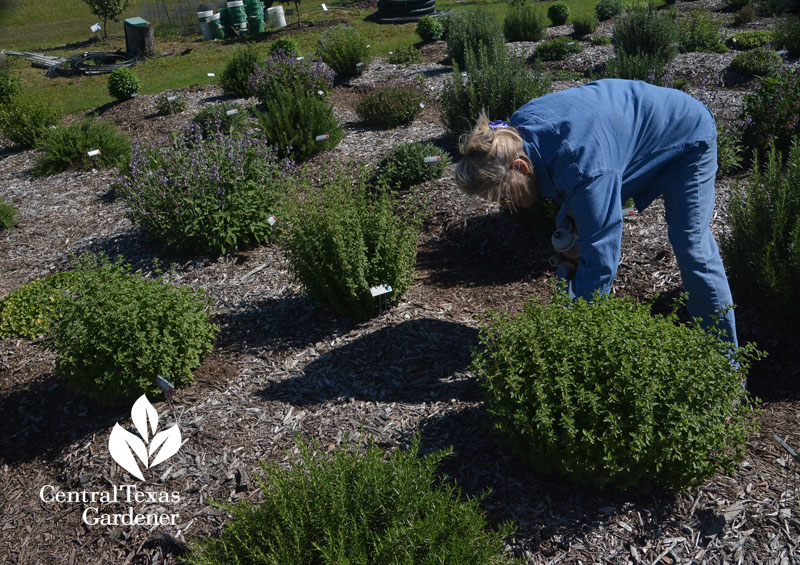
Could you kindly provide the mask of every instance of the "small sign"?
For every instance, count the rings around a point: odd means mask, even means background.
[[[300,56],[295,59],[298,61],[302,61],[304,60],[304,56]]]
[[[139,94],[138,93],[134,93],[130,95],[131,98],[135,98],[139,97]]]
[[[169,394],[176,389],[175,388],[174,385],[165,379],[157,375],[156,382],[159,387],[163,389],[165,393]]]
[[[215,77],[215,73],[208,73],[208,77]]]
[[[321,5],[324,12],[327,12],[328,10],[328,9],[325,3],[322,3]]]
[[[238,109],[232,109],[227,111],[226,110],[226,115],[229,116],[233,115],[238,114]]]
[[[425,104],[424,103],[420,103],[419,105],[421,109],[424,109],[425,108]]]
[[[571,42],[566,42],[567,47],[568,46],[570,46],[574,45],[575,42],[573,41],[569,41]]]
[[[324,141],[329,139],[329,134],[323,134],[316,136],[315,140],[318,142],[320,141]]]
[[[375,297],[392,292],[392,287],[388,285],[376,285],[378,286],[371,287],[370,290],[372,296]]]
[[[364,65],[364,63],[362,62],[360,62],[356,64],[356,67],[360,67]]]
[[[99,23],[96,23],[90,27],[91,31],[96,33],[100,31],[102,29]]]
[[[367,49],[371,48],[371,45],[369,44],[367,45],[366,46]]]
[[[96,150],[92,150],[88,151],[88,156],[93,157],[100,155],[101,151],[98,149],[94,149]]]
[[[429,157],[424,157],[424,162],[427,163],[433,163],[442,161],[440,156],[427,156]]]
[[[624,208],[622,211],[623,218],[624,217],[633,216],[634,214],[635,213],[633,208]]]
[[[319,90],[317,93],[319,94],[317,95],[323,96],[325,94],[323,90]]]
[[[277,220],[276,219],[274,216],[270,216],[267,220],[270,226],[274,226]]]
[[[169,96],[168,98],[167,96],[167,101],[170,102],[175,101],[177,100],[177,96]]]

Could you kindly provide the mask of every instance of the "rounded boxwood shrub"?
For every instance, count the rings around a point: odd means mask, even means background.
[[[15,225],[16,221],[17,209],[13,206],[5,201],[4,199],[0,198],[0,231],[10,228]]]
[[[37,280],[18,288],[4,297],[0,301],[0,339],[13,337],[18,338],[37,338],[49,332],[52,324],[59,316],[62,309],[62,304],[70,294],[72,290],[80,287],[80,271],[65,271]]]
[[[231,58],[226,64],[220,76],[220,84],[226,93],[237,98],[247,98],[255,95],[249,86],[248,80],[260,58],[259,50],[252,44],[243,47],[238,47]]]
[[[511,42],[520,41],[538,41],[544,38],[547,26],[544,13],[529,0],[517,0],[511,2],[505,17],[503,24],[503,30],[506,40]]]
[[[400,214],[389,192],[384,190],[369,190],[367,170],[359,169],[354,174],[341,167],[332,170],[319,186],[309,186],[293,204],[290,229],[284,243],[294,274],[314,301],[337,314],[359,320],[364,320],[378,315],[383,308],[393,306],[410,287],[413,279],[420,225],[420,215],[412,212]],[[378,285],[389,285],[393,290],[374,298],[369,289]]]
[[[114,70],[109,74],[108,83],[108,91],[111,96],[120,101],[130,99],[132,95],[138,93],[141,86],[140,80],[134,72],[129,68],[122,67]]]
[[[746,77],[768,77],[775,76],[779,70],[783,62],[780,56],[773,50],[762,46],[737,54],[730,63],[730,68],[735,71]]]
[[[573,30],[576,37],[583,37],[592,33],[595,31],[598,25],[598,18],[593,14],[582,14],[574,16],[573,20]]]
[[[260,137],[235,133],[231,135],[217,135],[204,140],[198,128],[193,128],[174,138],[171,144],[149,147],[135,144],[128,174],[117,183],[117,190],[127,207],[127,215],[134,224],[169,248],[192,252],[217,255],[247,248],[270,241],[274,236],[274,230],[269,221],[270,216],[281,217],[281,202],[290,183],[291,162],[278,159],[275,150]]]
[[[212,137],[218,133],[229,134],[243,130],[246,123],[246,118],[242,107],[238,104],[227,102],[208,106],[199,111],[192,119],[192,123],[200,129],[201,135],[205,138]]]
[[[409,124],[420,114],[424,100],[424,94],[421,88],[415,85],[399,85],[379,88],[363,96],[356,107],[356,112],[360,119],[368,126],[384,129],[389,129]]]
[[[323,95],[327,95],[334,83],[334,73],[324,62],[299,60],[283,51],[275,51],[262,63],[257,65],[248,80],[249,87],[253,95],[257,97],[261,105],[265,106],[281,92],[293,91],[319,94],[322,90]]]
[[[188,103],[185,97],[179,94],[171,94],[163,93],[156,98],[156,111],[158,115],[165,116],[181,113],[187,110],[188,106]]]
[[[624,0],[599,0],[595,5],[595,11],[599,20],[604,21],[617,16],[623,13],[625,7]]]
[[[23,91],[14,95],[11,101],[5,104],[0,104],[0,136],[15,145],[22,147],[34,147],[52,126],[56,126],[60,122],[61,108],[59,104],[40,98],[32,93]]]
[[[270,55],[274,54],[279,51],[280,51],[289,56],[296,57],[299,53],[299,43],[294,39],[290,37],[281,37],[271,42],[269,48]]]
[[[399,190],[405,189],[430,179],[442,177],[450,161],[449,155],[430,142],[411,142],[401,144],[391,149],[388,154],[381,159],[377,166],[376,177],[391,188]],[[425,157],[437,157],[441,160],[433,162],[425,162]]]
[[[448,55],[454,63],[461,67],[465,65],[467,52],[476,53],[483,48],[492,60],[497,53],[505,49],[503,32],[500,24],[493,14],[484,8],[458,11],[447,17],[447,47]]]
[[[363,34],[351,26],[343,24],[339,24],[330,28],[321,34],[317,43],[317,55],[336,73],[336,79],[343,81],[361,74],[370,60],[370,54],[367,48],[367,39]]]
[[[513,534],[513,526],[504,523],[498,531],[489,530],[478,498],[466,499],[451,482],[441,480],[436,471],[441,462],[452,450],[441,451],[421,457],[418,435],[407,450],[397,450],[386,459],[382,450],[370,445],[362,456],[349,446],[338,449],[329,457],[317,446],[309,448],[300,439],[296,442],[301,457],[290,470],[275,464],[262,463],[263,476],[255,477],[264,497],[258,505],[245,500],[217,505],[232,516],[219,537],[209,537],[198,541],[186,560],[196,565],[227,565],[233,563],[310,563],[324,565],[347,563],[380,563],[385,564],[416,563],[491,564],[514,563],[512,557],[503,554],[504,538]]]
[[[541,61],[556,61],[561,60],[568,56],[583,51],[583,46],[577,41],[566,36],[562,36],[551,40],[542,42],[537,48],[535,52],[535,57]]]
[[[200,364],[202,357],[210,351],[218,328],[210,322],[207,310],[210,304],[200,292],[187,287],[177,287],[160,279],[152,280],[128,273],[124,263],[85,259],[81,267],[80,286],[70,290],[70,297],[63,302],[60,316],[52,326],[52,339],[48,345],[56,351],[55,374],[65,380],[70,389],[108,405],[120,405],[145,394],[156,395],[162,392],[155,380],[159,375],[179,387],[193,381],[192,370]]]
[[[570,14],[569,6],[564,2],[555,2],[554,4],[550,5],[547,11],[548,18],[549,18],[553,25],[557,26],[566,24]]]
[[[114,126],[98,118],[86,117],[67,126],[47,130],[38,143],[41,151],[35,173],[42,176],[56,174],[69,169],[76,170],[87,170],[104,167],[124,167],[130,158],[131,152],[130,138],[117,130]],[[90,156],[89,151],[100,150],[100,155]]]
[[[773,144],[779,152],[786,152],[791,145],[793,137],[800,134],[800,70],[783,68],[775,77],[762,77],[760,86],[756,92],[745,96],[742,117],[744,121],[743,143],[750,152],[757,150],[764,156]]]
[[[444,32],[444,24],[437,18],[429,15],[425,15],[417,21],[416,32],[424,42],[428,42],[442,39]]]
[[[747,434],[756,427],[754,402],[743,391],[741,381],[757,353],[752,344],[728,354],[730,344],[694,325],[677,325],[677,314],[654,318],[647,306],[613,296],[596,296],[592,303],[571,300],[565,291],[559,289],[548,306],[529,302],[522,313],[514,316],[493,314],[480,330],[481,349],[471,364],[485,392],[485,402],[497,430],[501,432],[513,449],[538,472],[561,474],[577,484],[626,489],[651,481],[666,488],[677,489],[698,485],[720,470],[729,470],[744,456]]]

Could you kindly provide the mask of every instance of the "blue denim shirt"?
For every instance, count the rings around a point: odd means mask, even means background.
[[[605,294],[611,288],[620,258],[622,227],[621,203],[631,197],[641,212],[669,186],[669,179],[659,174],[670,162],[703,144],[715,142],[716,128],[713,116],[701,102],[678,90],[659,87],[640,81],[605,79],[531,100],[511,116],[509,123],[519,131],[538,178],[540,196],[565,203],[560,217],[565,217],[567,207],[572,212],[579,235],[581,258],[575,277],[570,284],[570,294],[589,300],[596,289]]]

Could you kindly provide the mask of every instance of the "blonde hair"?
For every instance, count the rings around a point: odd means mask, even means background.
[[[516,128],[510,127],[490,129],[487,114],[483,110],[479,116],[475,126],[469,134],[463,134],[459,140],[459,149],[463,157],[456,167],[455,178],[458,187],[465,193],[471,195],[479,195],[493,202],[519,202],[521,197],[535,200],[538,184],[531,161],[524,151],[523,141]],[[513,162],[520,158],[528,164],[531,173],[527,174],[523,171],[513,168]]]

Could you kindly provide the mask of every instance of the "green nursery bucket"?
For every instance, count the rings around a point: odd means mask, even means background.
[[[221,25],[224,27],[230,26],[231,22],[230,17],[230,13],[228,8],[221,8],[219,11]]]
[[[213,38],[218,39],[225,39],[225,33],[220,17],[219,13],[206,18],[206,22],[208,26]]]
[[[263,3],[259,0],[244,0],[244,8],[248,19],[257,17],[263,20],[264,12],[264,7]]]
[[[265,23],[263,19],[259,17],[248,17],[247,19],[248,29],[252,34],[264,32],[266,28]]]
[[[243,0],[227,1],[227,7],[231,24],[233,25],[245,23],[247,20],[247,15],[245,11]]]

